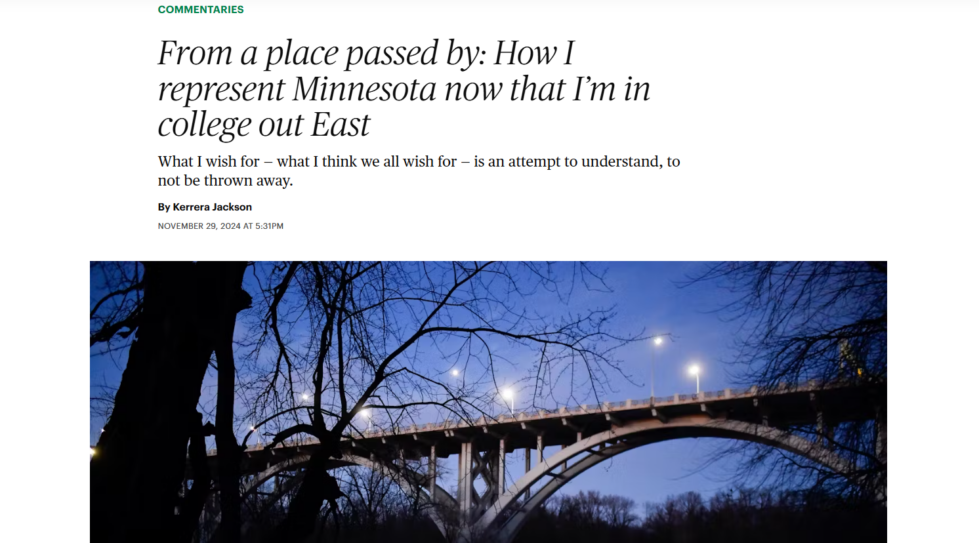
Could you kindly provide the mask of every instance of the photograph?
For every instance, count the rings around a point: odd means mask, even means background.
[[[887,532],[887,261],[574,262],[570,261],[92,261],[90,265],[90,525],[92,541],[255,542],[444,542],[448,543],[776,541],[886,541]]]

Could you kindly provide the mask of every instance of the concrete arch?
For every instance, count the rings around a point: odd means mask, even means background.
[[[435,484],[435,496],[430,495],[424,488],[428,483],[427,477],[414,471],[384,464],[361,456],[345,454],[341,459],[332,461],[327,469],[356,465],[362,466],[377,471],[397,483],[408,495],[417,495],[429,505],[434,506],[426,508],[426,514],[435,524],[444,537],[446,534],[446,526],[439,514],[439,509],[450,511],[455,511],[458,507],[456,500],[447,492],[439,486]],[[279,473],[303,467],[309,460],[310,456],[306,454],[301,454],[269,467],[255,476],[242,488],[241,495],[245,496],[256,490],[266,482]]]
[[[499,543],[510,543],[526,521],[532,511],[572,479],[596,465],[621,453],[653,443],[677,439],[697,437],[711,437],[744,440],[773,446],[799,455],[821,464],[839,473],[847,473],[851,468],[849,464],[827,449],[816,443],[782,430],[746,422],[722,419],[713,419],[706,415],[692,415],[671,420],[666,423],[652,419],[631,422],[591,436],[567,447],[545,459],[513,484],[478,520],[476,526],[477,533],[494,533]],[[516,501],[536,483],[547,477],[551,479],[520,505]],[[560,469],[565,462],[569,463],[566,472]],[[580,455],[586,456],[571,464]],[[503,516],[502,525],[495,526]]]

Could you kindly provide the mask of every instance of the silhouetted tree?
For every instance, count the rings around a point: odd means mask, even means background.
[[[193,466],[201,470],[205,429],[197,409],[203,378],[213,354],[219,366],[233,368],[232,339],[237,313],[248,306],[251,298],[240,288],[246,263],[170,263],[144,263],[142,272],[135,265],[131,274],[121,265],[93,265],[93,276],[116,285],[97,300],[93,300],[91,343],[109,342],[118,335],[135,337],[129,347],[128,362],[113,403],[111,415],[98,442],[91,463],[91,533],[93,541],[121,542],[140,541],[176,541],[192,532],[187,526],[196,524],[203,504],[197,484],[207,485],[208,473],[195,473],[195,491],[182,504],[177,495],[187,467],[188,441],[193,447],[190,453]],[[180,506],[180,516],[173,513]]]
[[[716,457],[738,456],[741,470],[738,476],[743,483],[799,485],[819,490],[828,490],[845,499],[886,499],[886,396],[887,358],[887,262],[728,262],[707,265],[704,272],[689,281],[716,283],[734,293],[734,301],[719,309],[723,317],[742,323],[735,339],[738,355],[731,363],[734,377],[744,383],[772,390],[783,384],[813,382],[825,387],[841,381],[868,386],[876,398],[877,421],[861,423],[825,419],[820,426],[798,426],[787,429],[825,443],[855,468],[845,477],[783,451],[747,442],[731,442]]]
[[[565,302],[575,284],[604,289],[602,277],[583,264],[340,262],[255,263],[243,290],[246,263],[147,263],[142,265],[92,264],[93,290],[103,293],[92,305],[91,345],[105,343],[108,353],[121,348],[112,342],[135,336],[109,421],[92,460],[92,532],[94,541],[177,540],[200,515],[199,491],[210,490],[206,463],[192,462],[194,486],[183,500],[178,497],[189,454],[192,460],[203,454],[205,427],[197,408],[209,363],[217,370],[217,405],[214,431],[217,445],[222,541],[237,541],[242,531],[242,510],[283,516],[270,538],[279,541],[298,541],[322,529],[324,501],[339,519],[342,490],[327,468],[340,454],[340,438],[360,433],[352,423],[356,415],[370,408],[378,426],[400,424],[427,408],[468,421],[497,409],[499,363],[525,368],[533,406],[549,401],[558,387],[569,394],[598,396],[608,382],[607,371],[620,371],[613,349],[639,338],[614,336],[606,330],[613,312],[599,308],[563,318],[533,312],[530,301],[553,296]],[[319,442],[287,498],[262,510],[254,497],[242,504],[239,489],[240,454],[251,436],[268,437],[269,448],[299,434],[315,435]],[[255,299],[255,303],[234,340],[237,315]],[[236,428],[254,427],[239,444]],[[247,406],[247,412],[235,414],[235,403]],[[457,382],[448,371],[454,366],[461,374]]]
[[[613,349],[636,338],[614,336],[605,329],[612,312],[597,309],[565,319],[543,318],[524,307],[525,299],[539,291],[563,295],[560,274],[552,265],[502,263],[294,262],[271,266],[263,293],[262,315],[252,324],[257,340],[250,345],[256,378],[251,384],[259,426],[279,427],[270,440],[269,447],[304,432],[319,440],[287,516],[274,538],[295,541],[313,532],[324,500],[336,511],[341,494],[335,479],[321,467],[327,458],[340,458],[340,438],[358,433],[351,424],[357,414],[369,408],[379,424],[395,424],[428,407],[468,420],[489,412],[499,395],[495,363],[517,353],[531,354],[524,366],[533,377],[532,396],[535,403],[552,393],[556,380],[566,378],[572,391],[584,388],[594,396],[607,383],[606,370],[618,371],[618,364],[610,355]],[[573,284],[589,278],[602,286],[601,277],[583,265],[570,265]],[[452,383],[449,371],[454,367],[460,371],[461,384]],[[309,404],[303,404],[297,382],[309,393]],[[297,420],[297,413],[309,413],[308,421]],[[302,339],[286,337],[302,329]],[[262,373],[263,356],[269,363]]]
[[[709,265],[703,273],[691,280],[714,282],[734,293],[736,299],[722,308],[724,317],[741,321],[742,327],[735,339],[739,350],[735,375],[747,384],[775,387],[780,383],[797,383],[813,379],[823,382],[832,382],[843,378],[876,382],[886,380],[887,360],[887,262],[728,262]]]

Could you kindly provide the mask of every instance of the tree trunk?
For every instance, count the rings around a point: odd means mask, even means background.
[[[145,264],[143,305],[136,333],[110,418],[100,439],[90,466],[91,541],[95,542],[176,541],[184,531],[175,510],[179,503],[178,492],[186,471],[189,437],[200,428],[196,409],[209,360],[219,336],[216,327],[226,326],[229,318],[232,331],[237,312],[248,305],[249,296],[240,289],[246,263],[204,263],[170,262]],[[230,300],[226,293],[230,291],[236,292]]]
[[[218,369],[218,380],[216,426],[216,441],[218,452],[218,478],[221,500],[220,504],[222,517],[220,539],[221,543],[239,543],[241,536],[240,468],[242,450],[235,436],[234,419],[235,387],[235,365],[233,355],[234,326],[237,312],[248,306],[240,307],[234,302],[241,289],[229,283],[223,283],[225,290],[222,294],[221,308],[222,314],[216,322],[216,338],[215,353]],[[243,266],[238,277],[238,286],[244,271]]]
[[[193,479],[193,486],[186,492],[180,508],[180,533],[176,541],[185,542],[190,542],[196,530],[210,490],[211,475],[207,462],[205,437],[213,434],[213,427],[210,423],[202,424],[202,417],[199,413],[195,423],[197,427],[191,435],[188,455]]]
[[[320,511],[324,501],[328,501],[332,510],[336,511],[337,501],[342,495],[337,481],[326,469],[328,461],[334,457],[339,458],[339,444],[332,432],[323,439],[319,448],[313,452],[307,465],[303,479],[295,496],[290,503],[286,518],[276,529],[268,541],[294,543],[302,541],[315,531]]]

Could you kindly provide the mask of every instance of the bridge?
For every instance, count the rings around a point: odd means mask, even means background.
[[[430,507],[425,510],[448,541],[467,541],[477,533],[492,533],[500,543],[511,543],[533,511],[568,482],[597,464],[629,450],[667,440],[704,437],[742,440],[773,446],[801,456],[843,475],[855,469],[831,450],[833,427],[841,422],[874,421],[877,458],[886,464],[886,386],[855,383],[821,384],[810,382],[764,390],[755,387],[623,401],[516,413],[472,421],[456,420],[378,430],[342,442],[343,458],[335,461],[330,467],[359,465],[383,472]],[[244,450],[242,495],[255,491],[274,478],[275,493],[284,494],[302,478],[292,477],[280,485],[278,475],[301,470],[318,442],[312,438],[288,441],[270,449],[259,444]],[[458,485],[454,496],[438,485],[438,459],[455,456],[458,462]],[[508,486],[506,455],[523,450],[524,472],[511,475]],[[794,434],[788,429],[801,426],[816,427],[815,436]],[[560,446],[560,450],[544,458],[545,447]],[[424,466],[427,472],[414,471],[410,465]]]

